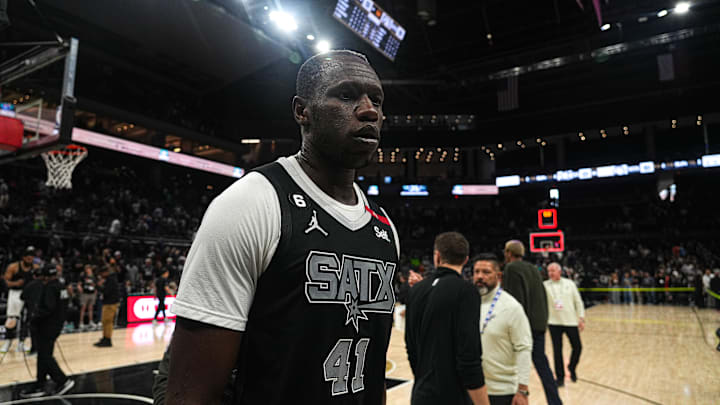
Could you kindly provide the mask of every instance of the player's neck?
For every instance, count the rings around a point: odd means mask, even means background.
[[[309,155],[308,151],[302,151],[296,155],[297,160],[303,170],[320,189],[334,199],[344,204],[353,205],[357,203],[357,198],[353,184],[355,176],[355,170],[332,167],[324,163],[322,159],[316,159]]]

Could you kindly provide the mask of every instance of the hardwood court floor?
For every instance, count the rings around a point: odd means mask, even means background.
[[[720,397],[720,353],[715,350],[718,341],[713,332],[720,324],[720,312],[709,310],[692,311],[689,307],[608,305],[598,305],[587,310],[587,328],[582,334],[583,352],[578,371],[580,381],[573,383],[568,380],[560,392],[565,404],[717,404]],[[63,370],[70,375],[109,369],[159,360],[171,336],[174,324],[161,324],[153,327],[152,323],[115,331],[112,348],[102,349],[91,346],[100,338],[101,332],[78,333],[62,335],[59,339],[66,363],[56,346],[55,356]],[[412,388],[412,375],[407,361],[402,329],[393,329],[389,351],[388,378],[403,381],[388,391],[388,405],[406,405],[410,403],[410,392]],[[0,386],[32,381],[24,363],[22,354],[11,351],[0,365]],[[533,370],[530,385],[530,404],[546,404],[541,384]],[[546,352],[552,368],[552,348],[548,334]],[[28,357],[28,366],[34,376],[36,368],[35,357]],[[565,360],[569,358],[569,342],[565,339]],[[103,393],[113,391],[97,388]]]
[[[155,328],[151,323],[115,330],[113,336],[113,348],[97,348],[92,345],[102,337],[102,331],[66,334],[60,336],[54,350],[54,355],[59,365],[66,374],[78,374],[101,370],[112,369],[125,366],[160,360],[171,337],[175,323],[164,324],[160,322]],[[23,358],[23,354],[15,351],[16,340],[0,366],[0,386],[31,381],[33,380],[36,372],[36,357],[27,357],[27,368]],[[33,376],[29,374],[28,367]]]
[[[720,312],[712,310],[694,310],[687,307],[628,305],[607,305],[595,306],[587,310],[587,323],[585,331],[581,335],[583,350],[577,372],[580,380],[575,384],[568,380],[560,391],[564,404],[720,404],[720,352],[715,350],[718,340],[713,333],[720,325]],[[411,379],[412,375],[406,358],[403,334],[401,330],[393,330],[388,358],[395,363],[395,369],[387,376],[399,379]],[[408,405],[412,382],[393,388],[388,394],[388,405]],[[543,388],[537,375],[533,369],[530,384],[530,404],[546,404]],[[552,369],[552,346],[548,332],[546,339],[546,353]],[[569,360],[570,346],[566,337],[564,342],[565,362]]]

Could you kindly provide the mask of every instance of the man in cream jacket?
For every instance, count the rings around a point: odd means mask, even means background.
[[[563,341],[562,334],[567,334],[571,344],[572,350],[568,369],[573,382],[577,381],[576,369],[582,349],[580,334],[584,329],[585,324],[584,320],[585,312],[582,299],[574,282],[566,278],[561,277],[561,266],[553,261],[547,268],[549,279],[544,282],[548,298],[549,316],[548,323],[553,346],[554,361],[558,387],[564,386],[565,372],[562,348]]]
[[[513,296],[503,291],[500,283],[502,275],[497,258],[492,254],[482,254],[473,259],[473,279],[481,296],[481,313],[480,324],[483,353],[483,371],[491,405],[528,405],[528,389],[532,350],[532,336],[529,322],[523,308]]]

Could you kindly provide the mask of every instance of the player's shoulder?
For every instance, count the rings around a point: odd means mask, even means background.
[[[267,204],[267,198],[276,198],[276,193],[274,188],[268,179],[260,173],[256,172],[251,172],[236,181],[216,197],[211,204],[213,206],[219,206],[224,209],[229,208],[244,209],[249,205],[260,204]]]
[[[19,266],[19,262],[16,261],[9,264],[6,269],[8,271],[17,271]]]

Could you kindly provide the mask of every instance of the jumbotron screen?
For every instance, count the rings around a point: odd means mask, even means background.
[[[371,0],[338,0],[333,15],[333,17],[342,23],[359,36],[372,45],[381,53],[394,62],[399,47],[404,38],[406,33],[405,29],[401,26],[391,17]]]

